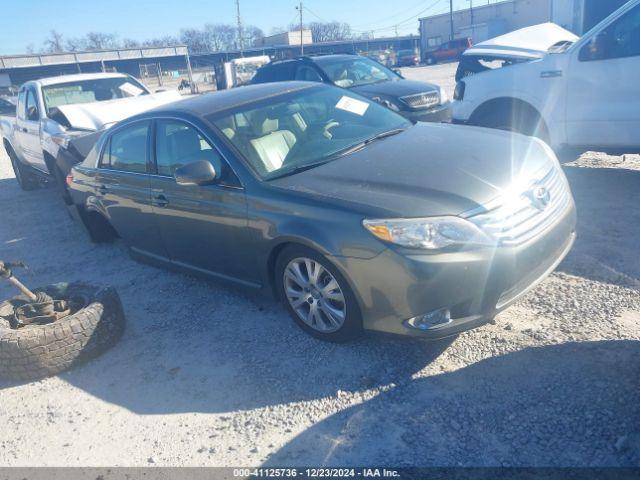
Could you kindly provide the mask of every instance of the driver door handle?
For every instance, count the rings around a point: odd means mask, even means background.
[[[169,203],[168,199],[162,194],[160,194],[153,198],[152,203],[155,206],[162,208],[166,207]]]

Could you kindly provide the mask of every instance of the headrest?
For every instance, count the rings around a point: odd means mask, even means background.
[[[178,130],[170,135],[169,139],[174,155],[178,158],[183,158],[197,153],[201,151],[201,145],[200,138],[196,131],[190,128],[187,128]]]
[[[269,114],[266,109],[262,109],[254,111],[250,120],[250,124],[253,135],[257,137],[263,136],[278,130],[279,126],[278,118],[269,118]]]

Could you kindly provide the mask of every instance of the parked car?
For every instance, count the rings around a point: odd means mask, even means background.
[[[425,63],[428,65],[433,65],[437,63],[449,61],[456,61],[460,59],[463,52],[472,46],[472,42],[471,38],[461,38],[446,42],[443,43],[434,50],[427,52],[425,56]]]
[[[153,107],[175,101],[181,97],[177,92],[150,93],[146,87],[131,76],[118,73],[99,73],[95,74],[83,74],[46,78],[25,83],[19,90],[17,104],[13,109],[14,115],[0,117],[0,129],[4,148],[9,156],[17,179],[21,187],[26,190],[32,189],[42,180],[54,179],[59,186],[66,201],[70,201],[64,180],[71,165],[56,162],[60,151],[67,149],[70,139],[104,128],[120,120]]]
[[[358,335],[362,329],[439,338],[483,324],[547,276],[570,250],[575,234],[575,207],[568,184],[553,152],[538,139],[479,128],[410,122],[396,113],[348,90],[305,81],[249,86],[184,100],[130,118],[107,130],[84,161],[72,169],[70,191],[78,213],[95,240],[107,240],[117,233],[128,245],[136,258],[278,293],[294,320],[306,331],[324,340],[343,341]]]
[[[409,49],[410,50],[399,50],[396,54],[396,59],[395,63],[397,67],[410,66],[414,66],[420,64],[420,58],[418,54],[413,50]]]
[[[450,120],[450,102],[444,89],[434,84],[404,79],[401,75],[365,56],[341,55],[311,56],[273,62],[259,69],[250,83],[255,84],[273,82],[299,80],[326,83],[347,89],[382,104],[412,121],[442,122]]]
[[[453,118],[455,122],[511,130],[542,138],[558,150],[567,147],[585,149],[640,151],[640,84],[637,80],[640,76],[640,0],[632,0],[580,38],[554,24],[544,24],[524,29],[477,45],[465,53],[458,69]]]

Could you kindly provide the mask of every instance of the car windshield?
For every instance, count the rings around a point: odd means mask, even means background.
[[[396,80],[400,78],[397,74],[380,64],[366,57],[340,58],[320,57],[315,60],[333,83],[339,87],[346,88],[392,80]]]
[[[317,86],[278,96],[234,110],[207,117],[237,149],[256,173],[265,181],[298,172],[333,160],[371,141],[409,128],[412,124],[401,116],[382,106],[334,87]]]
[[[87,80],[51,85],[42,88],[43,97],[47,114],[49,114],[51,109],[61,106],[66,105],[97,102],[149,94],[148,90],[141,84],[132,78],[128,77],[113,77]]]

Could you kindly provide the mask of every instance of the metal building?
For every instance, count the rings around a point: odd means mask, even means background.
[[[186,70],[190,69],[187,46],[173,46],[171,47],[120,49],[97,51],[75,52],[48,54],[13,55],[0,57],[0,84],[19,85],[27,81],[45,77],[79,73],[88,73],[104,71],[116,71],[126,73],[141,78],[148,76],[160,77],[162,71],[175,71]]]
[[[422,52],[428,51],[451,39],[451,23],[453,23],[453,39],[469,37],[476,43],[522,28],[546,22],[554,22],[579,35],[585,32],[628,0],[507,0],[486,5],[477,5],[483,0],[477,0],[472,8],[467,8],[453,12],[452,16],[448,13],[427,17],[420,19],[421,46]]]

